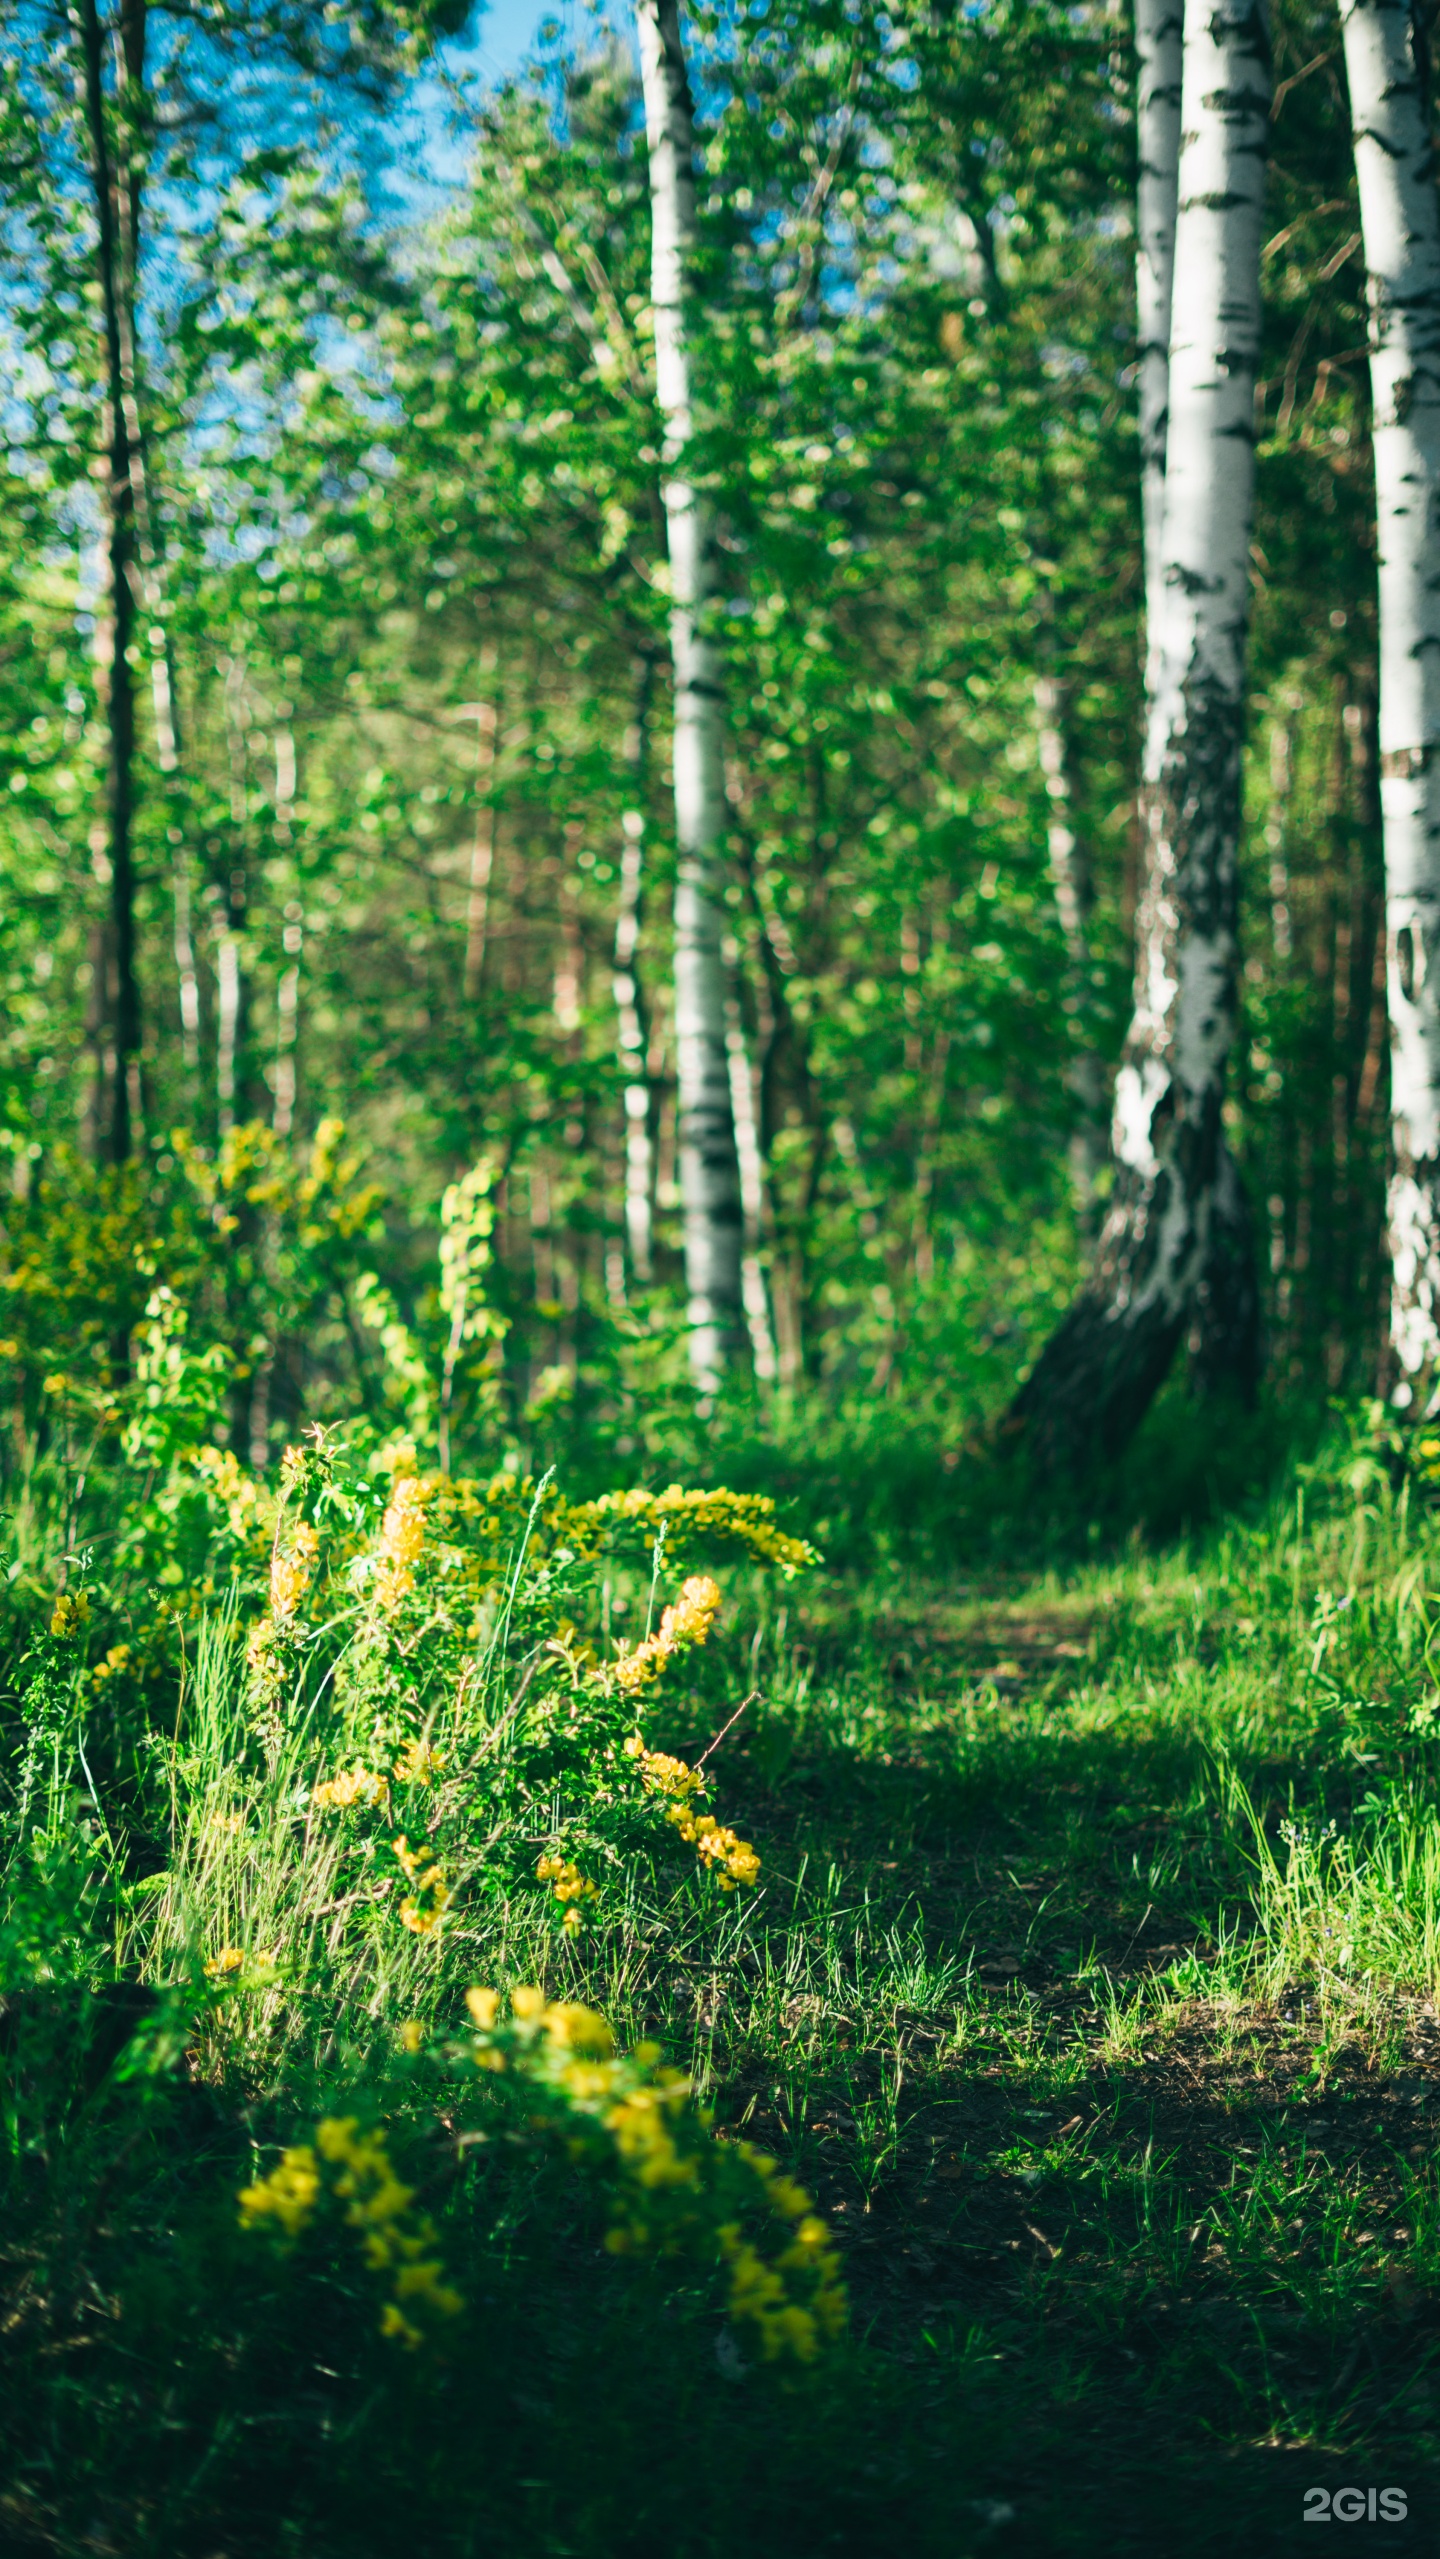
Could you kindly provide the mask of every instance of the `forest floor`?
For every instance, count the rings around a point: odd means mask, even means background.
[[[395,2390],[225,2294],[228,2259],[193,2194],[218,2190],[256,2120],[256,2101],[205,2091],[157,2137],[110,2133],[50,2194],[48,2232],[0,2230],[0,2314],[10,2414],[0,2418],[0,2550],[199,2559],[363,2559],[415,2536],[446,2552],[532,2551],[563,2559],[729,2550],[1055,2554],[1279,2553],[1303,2547],[1308,2520],[1363,2521],[1366,2547],[1433,2548],[1440,2515],[1440,1834],[1433,1811],[1432,1524],[1356,1500],[1311,1529],[1295,1512],[1197,1545],[1008,1582],[831,1584],[734,1632],[761,1700],[725,1745],[725,1810],[764,1850],[764,1890],[709,1936],[655,1916],[595,1942],[589,1992],[628,2032],[657,2031],[705,2087],[718,2119],[795,2166],[843,2243],[853,2331],[835,2374],[788,2390],[737,2358],[694,2290],[644,2291],[579,2236],[533,2246],[515,2217],[498,2255],[484,2369]]]
[[[1270,1668],[1272,1729],[1225,1732],[1235,1682],[1213,1658],[1235,1626],[1196,1630],[1194,1579],[1175,1567],[1155,1573],[1146,1600],[1088,1585],[869,1612],[859,1646],[836,1618],[818,1658],[869,1657],[866,1748],[817,1747],[781,1790],[799,1855],[837,1870],[836,1941],[865,1914],[850,2008],[811,1989],[816,1957],[723,2094],[762,2141],[793,2153],[846,2239],[857,2323],[909,2366],[943,2436],[957,2367],[985,2388],[989,2453],[957,2445],[979,2549],[1155,2552],[1287,2550],[1336,2489],[1360,2488],[1372,2540],[1429,2547],[1440,2510],[1440,2018],[1426,1988],[1315,1960],[1339,1905],[1257,1913],[1256,1838],[1223,1764],[1228,1739],[1263,1823],[1308,1802],[1315,1836],[1362,1791],[1383,1823],[1384,1788],[1344,1746],[1317,1767],[1312,1716]],[[1402,2489],[1405,2522],[1385,2523],[1369,2492]],[[922,1945],[964,1977],[927,1980]]]

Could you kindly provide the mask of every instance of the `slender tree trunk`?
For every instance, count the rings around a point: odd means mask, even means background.
[[[1153,716],[1164,673],[1164,632],[1168,598],[1165,541],[1165,493],[1170,400],[1170,349],[1181,148],[1184,27],[1182,0],[1136,0],[1138,188],[1137,317],[1143,536],[1146,615],[1145,659],[1147,723]],[[1206,1260],[1196,1285],[1191,1337],[1194,1381],[1203,1394],[1238,1389],[1248,1400],[1258,1380],[1261,1348],[1260,1307],[1250,1207],[1222,1127]]]
[[[647,1028],[638,971],[638,951],[642,909],[647,788],[649,710],[654,678],[654,660],[648,653],[637,662],[634,716],[626,732],[625,749],[631,804],[622,814],[621,876],[615,928],[613,981],[625,1127],[624,1215],[631,1273],[639,1286],[648,1286],[653,1278],[651,1192],[653,1149],[651,1132],[652,1100],[646,1065]]]
[[[768,1386],[776,1383],[777,1362],[762,1252],[765,1226],[765,1168],[761,1143],[755,1080],[740,1003],[740,953],[738,944],[729,940],[726,953],[729,978],[726,1015],[729,1070],[743,1216],[742,1293],[755,1377]]]
[[[1395,1403],[1430,1415],[1440,1399],[1440,214],[1430,128],[1427,37],[1419,12],[1402,0],[1341,0],[1368,284],[1379,560],[1380,644],[1380,756],[1392,1069],[1393,1164],[1388,1204],[1391,1275],[1390,1342]]]
[[[1182,0],[1136,0],[1138,194],[1136,263],[1139,418],[1146,620],[1147,695],[1155,690],[1164,613],[1164,504],[1169,401],[1169,356],[1180,155],[1183,40]]]
[[[1073,1466],[1121,1447],[1144,1413],[1192,1317],[1224,1358],[1229,1306],[1208,1303],[1228,1287],[1238,1307],[1249,1236],[1244,1196],[1222,1149],[1221,1103],[1236,1011],[1237,869],[1254,449],[1253,402],[1260,338],[1259,254],[1270,91],[1269,30],[1257,0],[1187,0],[1181,150],[1172,312],[1159,635],[1143,777],[1146,875],[1137,916],[1134,1015],[1116,1086],[1112,1144],[1117,1174],[1092,1279],[1047,1347],[1009,1417],[1044,1457]]]
[[[1093,899],[1093,878],[1087,851],[1074,829],[1071,785],[1060,688],[1054,674],[1047,670],[1037,677],[1034,692],[1038,754],[1050,807],[1046,839],[1051,879],[1069,965],[1064,1005],[1068,1017],[1082,1016],[1086,1001],[1089,960],[1088,926]],[[1076,1050],[1066,1079],[1078,1112],[1069,1147],[1072,1192],[1082,1228],[1092,1230],[1097,1181],[1107,1159],[1105,1124],[1105,1066],[1100,1054],[1087,1043]]]
[[[637,13],[649,165],[657,397],[666,433],[664,502],[668,543],[674,695],[673,758],[678,863],[674,914],[678,1132],[692,1375],[703,1391],[713,1390],[743,1339],[741,1270],[743,1217],[727,1055],[720,857],[725,820],[722,681],[719,652],[704,623],[713,585],[712,532],[707,505],[686,473],[694,426],[688,303],[696,240],[693,111],[681,39],[678,0],[638,0]]]
[[[249,806],[248,752],[245,727],[246,662],[237,655],[229,659],[224,688],[230,786],[231,860],[218,896],[216,969],[217,987],[216,1057],[217,1127],[222,1138],[234,1129],[241,1101],[245,1061],[242,1053],[248,1026],[241,939],[246,919]]]
[[[479,662],[482,683],[492,679],[495,699],[480,699],[455,716],[473,714],[477,723],[475,770],[475,820],[471,851],[463,993],[468,1008],[479,1002],[484,977],[495,844],[494,776],[500,713],[497,648],[492,641],[482,644]]]
[[[132,840],[136,730],[134,674],[131,661],[138,579],[135,478],[132,447],[133,385],[126,380],[125,342],[133,333],[127,301],[134,288],[133,255],[126,257],[106,114],[103,41],[96,0],[79,0],[78,14],[84,70],[85,108],[97,229],[97,256],[106,353],[108,470],[105,492],[111,645],[106,704],[109,739],[107,806],[115,1008],[115,1056],[108,1140],[113,1161],[123,1164],[132,1152],[139,1098],[140,1012],[135,940],[135,889]],[[121,36],[127,87],[137,83],[143,69],[144,11],[140,0],[130,0]],[[138,181],[127,172],[126,192],[133,233]]]

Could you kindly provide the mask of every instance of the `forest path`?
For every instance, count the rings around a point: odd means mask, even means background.
[[[938,2459],[956,2390],[979,2395],[991,2449],[978,2548],[1099,2551],[1284,2550],[1299,2546],[1305,2489],[1404,2487],[1411,2520],[1373,2528],[1371,2540],[1412,2544],[1440,2489],[1440,2023],[1426,1991],[1284,1962],[1265,1925],[1255,1831],[1233,1784],[1237,1772],[1272,1844],[1292,1801],[1343,1811],[1373,1785],[1363,1754],[1317,1769],[1313,1731],[1235,1594],[1218,1613],[1179,1569],[1112,1576],[816,1605],[788,1654],[789,1755],[763,1713],[727,1771],[727,1801],[783,1873],[737,1969],[698,1999],[721,2114],[795,2163],[846,2240],[857,2323],[914,2370],[917,2407],[931,2407]]]

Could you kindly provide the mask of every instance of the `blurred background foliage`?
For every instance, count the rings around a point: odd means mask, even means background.
[[[431,66],[428,116],[447,125],[445,185],[399,185],[415,21],[361,80],[280,67],[289,35],[260,9],[254,76],[227,94],[221,53],[165,38],[136,147],[146,167],[135,364],[153,526],[135,637],[135,910],[142,1047],[129,1160],[109,1164],[118,994],[104,805],[108,673],[96,474],[106,430],[90,234],[38,10],[18,21],[5,147],[6,329],[17,357],[0,499],[0,1085],[7,1468],[19,1479],[135,1387],[136,1328],[159,1285],[224,1371],[220,1434],[259,1467],[308,1421],[399,1396],[409,1345],[442,1345],[438,1210],[448,1184],[482,1158],[491,1166],[485,1340],[468,1351],[451,1425],[457,1463],[709,1459],[818,1470],[864,1436],[879,1467],[929,1468],[931,1503],[1070,1295],[1102,1190],[1103,1072],[1122,1034],[1136,866],[1140,573],[1132,392],[1131,56],[1118,18],[1041,5],[878,15],[867,0],[813,0],[693,22],[703,143],[702,457],[720,521],[730,699],[732,1082],[746,1123],[755,1372],[698,1423],[684,1376],[670,995],[668,703],[643,141],[630,45],[603,23],[484,93]],[[1285,1421],[1369,1380],[1377,1349],[1387,1071],[1381,972],[1372,501],[1358,220],[1335,35],[1309,0],[1280,7],[1244,899],[1245,1017],[1229,1114],[1265,1240],[1271,1394]],[[626,1238],[626,1086],[640,1084],[654,1252]],[[1077,893],[1067,922],[1056,903],[1056,829]]]

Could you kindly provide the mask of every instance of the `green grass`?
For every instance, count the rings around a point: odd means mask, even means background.
[[[613,2559],[615,2554],[1277,2552],[1302,2547],[1306,2488],[1403,2486],[1411,2522],[1367,2525],[1365,2546],[1430,2546],[1440,2477],[1440,1842],[1433,1653],[1440,1636],[1440,1521],[1350,1451],[1255,1521],[1077,1568],[925,1582],[895,1567],[776,1596],[733,1582],[727,1632],[674,1706],[666,1747],[699,1747],[747,1690],[760,1696],[722,1747],[725,1814],[763,1851],[763,1890],[733,1900],[638,1873],[577,1947],[558,1946],[527,1905],[457,1917],[441,1961],[415,1947],[393,1975],[317,1980],[306,2000],[232,2002],[197,2036],[175,1984],[201,1907],[263,1937],[264,1912],[234,1907],[216,1801],[178,1784],[174,1841],[159,1880],[106,1913],[117,1984],[18,1977],[0,2018],[7,2152],[0,2226],[0,2548],[155,2559],[344,2559],[401,2549]],[[738,2356],[705,2271],[616,2263],[584,2185],[548,2152],[463,2144],[397,2050],[394,2023],[465,1980],[539,1978],[604,2008],[621,2036],[660,2035],[717,2113],[795,2169],[831,2220],[848,2262],[851,2338],[821,2367],[787,2380]],[[406,2358],[378,2338],[363,2271],[317,2242],[287,2268],[238,2229],[233,2196],[254,2164],[359,2085],[392,2116],[469,2308],[442,2357]],[[188,1746],[212,1789],[226,1768],[224,1681],[198,1690]]]

